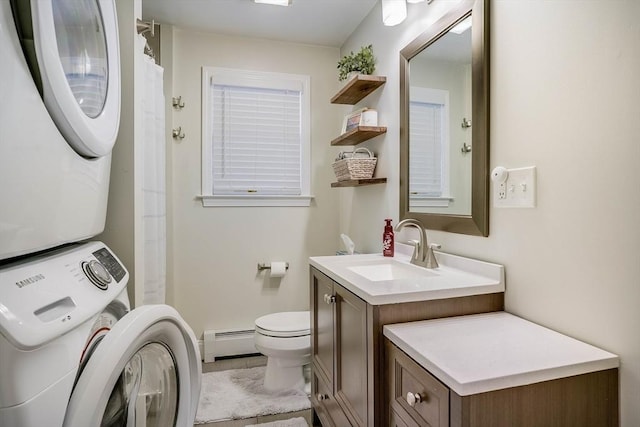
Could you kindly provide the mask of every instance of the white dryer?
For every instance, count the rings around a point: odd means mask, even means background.
[[[87,239],[104,231],[112,148],[118,132],[120,113],[120,64],[115,0],[1,0],[0,5],[0,50],[2,57],[0,68],[0,218],[0,260],[38,251],[65,243]]]
[[[122,264],[105,245],[99,242],[70,245],[46,254],[11,262],[0,267],[0,403],[0,426],[24,427],[43,426],[55,427],[132,426],[188,426],[193,424],[198,404],[201,376],[200,356],[196,339],[191,329],[173,308],[165,305],[151,305],[129,310],[126,286],[129,276]]]

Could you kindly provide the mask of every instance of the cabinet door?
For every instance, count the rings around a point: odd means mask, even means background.
[[[420,427],[412,420],[408,422],[407,422],[398,414],[395,411],[391,410],[390,415],[389,426],[392,427]]]
[[[333,383],[334,369],[334,339],[333,304],[329,298],[333,296],[333,281],[321,273],[312,268],[311,311],[311,317],[312,356],[314,368],[318,373],[331,387]]]
[[[312,384],[312,391],[311,400],[317,416],[321,422],[323,427],[346,427],[350,425],[343,412],[333,396],[329,386],[325,382],[325,381],[313,373]]]
[[[367,349],[367,325],[366,303],[362,300],[337,284],[334,284],[335,307],[336,360],[334,385],[336,398],[344,409],[351,422],[355,426],[367,426],[367,362],[368,358]]]

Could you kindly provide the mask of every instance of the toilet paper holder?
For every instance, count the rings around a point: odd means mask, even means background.
[[[258,271],[266,270],[270,270],[271,268],[271,264],[269,263],[258,263],[257,266]],[[289,263],[287,261],[285,264],[285,268],[287,271],[289,267]]]

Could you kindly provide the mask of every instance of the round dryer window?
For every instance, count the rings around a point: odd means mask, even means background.
[[[171,351],[162,344],[156,342],[145,345],[127,362],[112,391],[102,417],[101,426],[122,426],[129,425],[127,421],[145,419],[144,426],[173,427],[176,420],[178,400],[178,381],[175,364]]]
[[[197,342],[190,328],[172,307],[164,305],[149,305],[137,308],[120,319],[103,338],[88,359],[77,379],[65,415],[64,427],[90,427],[143,425],[148,427],[183,426],[193,425],[199,398],[201,375],[200,359]]]
[[[31,0],[31,19],[36,60],[44,103],[61,133],[74,150],[83,156],[92,158],[105,156],[111,152],[118,132],[120,113],[120,72],[118,30],[114,0]]]
[[[60,61],[70,88],[81,110],[91,118],[97,117],[102,111],[106,100],[108,77],[108,64],[106,40],[101,14],[96,1],[57,1],[53,3],[53,15],[56,40]]]

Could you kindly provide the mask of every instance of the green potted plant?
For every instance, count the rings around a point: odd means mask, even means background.
[[[372,45],[368,45],[361,48],[359,52],[355,53],[353,51],[348,55],[346,55],[339,60],[337,66],[339,73],[339,81],[343,81],[347,79],[350,73],[354,72],[369,75],[375,71],[375,58],[373,54]]]

